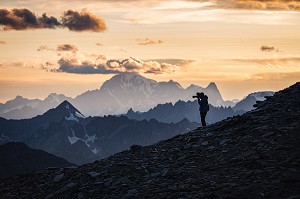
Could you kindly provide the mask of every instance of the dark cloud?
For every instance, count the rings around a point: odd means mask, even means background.
[[[120,69],[116,67],[110,67],[112,68],[107,67],[104,65],[100,64],[96,65],[89,61],[85,61],[81,62],[79,60],[75,59],[72,59],[62,58],[58,61],[59,67],[59,69],[53,70],[51,71],[54,72],[62,72],[78,74],[117,74],[121,73]]]
[[[70,56],[68,57],[63,57],[58,61],[59,67],[58,69],[50,70],[53,72],[62,72],[80,74],[107,74],[132,73],[151,73],[156,74],[169,73],[173,72],[177,70],[179,66],[165,63],[160,64],[160,63],[153,61],[143,61],[136,58],[131,57],[127,59],[122,60],[114,59],[108,59],[104,56],[97,57],[96,61],[87,60],[83,60],[83,61],[79,59],[74,56]]]
[[[62,22],[63,26],[68,28],[69,30],[74,31],[79,31],[77,32],[83,31],[102,32],[106,30],[106,25],[104,21],[104,20],[93,14],[85,10],[83,10],[80,12],[75,11],[71,10],[65,11],[62,17]]]
[[[6,44],[6,42],[4,41],[0,41],[0,45]]]
[[[104,45],[98,42],[95,44],[98,46],[102,46]]]
[[[24,8],[22,9],[14,8],[16,9],[0,9],[0,24],[1,30],[5,31],[16,30],[44,29],[67,28],[71,31],[79,32],[83,31],[102,32],[106,30],[106,25],[104,21],[97,16],[92,14],[85,10],[79,12],[71,10],[66,11],[61,18],[61,22],[56,18],[52,16],[48,17],[45,12],[40,18],[34,13],[29,10]]]
[[[278,49],[274,48],[276,47],[270,46],[266,46],[264,45],[260,47],[260,50],[263,52],[268,52],[277,51],[278,53]]]
[[[62,44],[57,46],[57,51],[61,52],[62,51],[70,51],[74,53],[78,51],[78,49],[75,45],[67,44]]]
[[[164,42],[161,40],[156,40],[148,38],[144,38],[142,39],[138,39],[136,40],[139,45],[147,45],[156,44],[160,44]]]
[[[49,17],[44,13],[41,17],[37,17],[34,13],[27,9],[11,9],[13,10],[5,9],[0,9],[0,26],[4,26],[2,28],[2,30],[6,31],[13,30],[21,30],[36,29],[49,28],[53,29],[61,26],[61,25],[55,17]]]

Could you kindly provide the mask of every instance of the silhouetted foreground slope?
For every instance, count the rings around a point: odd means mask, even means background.
[[[4,178],[18,174],[25,173],[33,171],[45,169],[49,167],[65,167],[76,166],[70,163],[64,159],[53,155],[44,151],[36,149],[29,148],[25,143],[19,142],[11,142],[0,146],[0,178]]]
[[[131,149],[94,163],[81,166],[75,169],[50,169],[7,179],[0,183],[0,198],[31,198],[35,197],[40,198],[300,198],[300,175],[299,171],[300,165],[300,121],[300,82],[290,87],[277,93],[265,101],[258,104],[258,108],[243,115],[235,117],[219,122],[204,129],[177,136],[173,138],[148,147],[132,146]]]

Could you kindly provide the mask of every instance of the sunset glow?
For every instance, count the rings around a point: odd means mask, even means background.
[[[220,90],[224,99],[242,98],[251,92],[269,90],[276,91],[284,88],[300,80],[300,1],[251,1],[231,0],[225,1],[213,0],[209,1],[199,0],[157,0],[153,1],[141,0],[114,1],[102,0],[73,1],[59,0],[48,1],[42,0],[31,0],[25,1],[18,0],[0,2],[0,102],[3,103],[20,95],[29,98],[44,98],[51,93],[61,93],[73,97],[89,90],[99,89],[103,82],[115,75],[124,72],[133,72],[158,81],[167,81],[171,79],[179,83],[184,87],[195,84],[205,87],[211,82],[215,82]]]

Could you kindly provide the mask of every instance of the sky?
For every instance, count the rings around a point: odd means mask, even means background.
[[[192,84],[206,87],[211,81],[216,83],[224,99],[228,100],[241,98],[252,92],[261,91],[277,91],[289,86],[300,80],[300,0],[174,0],[75,0],[71,1],[63,0],[16,0],[14,1],[0,1],[0,102],[4,103],[20,95],[27,98],[45,98],[51,93],[60,93],[74,97],[88,90],[99,89],[102,84],[116,74],[128,73],[138,73],[143,76],[158,81],[167,81],[171,79],[181,84],[184,88]]]

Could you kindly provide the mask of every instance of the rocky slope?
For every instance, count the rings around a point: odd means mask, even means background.
[[[263,102],[257,104],[257,109],[240,116],[233,117],[209,126],[203,129],[193,131],[147,147],[132,146],[131,149],[102,160],[76,168],[56,169],[51,169],[14,177],[0,182],[0,198],[127,198],[244,198],[300,198],[300,132],[300,82],[276,94]]]

